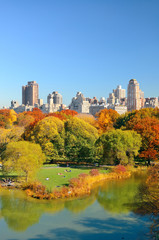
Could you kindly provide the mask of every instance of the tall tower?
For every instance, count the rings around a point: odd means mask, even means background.
[[[129,82],[127,92],[127,105],[128,111],[137,110],[138,110],[143,106],[141,106],[143,95],[144,93],[140,90],[139,85],[139,84],[136,79],[131,79]]]
[[[33,105],[38,103],[39,93],[39,87],[37,83],[35,82],[37,81],[32,81],[28,82],[28,85],[24,86],[22,86],[22,104],[27,105],[27,104],[31,106],[35,106]]]
[[[115,95],[115,96],[120,102],[121,98],[125,98],[125,91],[126,93],[125,89],[122,89],[121,85],[118,85],[116,89],[114,90],[113,91]]]

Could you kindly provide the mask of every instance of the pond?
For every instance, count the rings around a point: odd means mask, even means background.
[[[133,211],[133,204],[135,200],[139,185],[143,182],[145,177],[140,174],[136,174],[129,179],[103,182],[97,185],[92,191],[91,195],[79,199],[69,200],[56,200],[48,201],[32,199],[26,196],[24,192],[16,190],[7,190],[0,192],[0,240],[50,240],[54,239],[67,240],[85,239],[116,240],[120,239],[129,240],[141,240],[150,239],[149,237],[151,222],[149,216],[141,216]]]

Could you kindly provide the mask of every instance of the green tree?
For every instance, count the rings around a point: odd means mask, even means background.
[[[55,160],[59,160],[59,158],[64,158],[64,123],[58,118],[51,116],[43,119],[36,124],[29,136],[28,139],[36,143],[39,143],[42,148],[42,149],[46,156],[46,160],[49,162]]]
[[[34,178],[37,171],[42,165],[45,159],[45,155],[42,152],[40,145],[33,143],[32,143],[25,141],[21,141],[17,142],[10,142],[7,146],[5,151],[4,152],[2,160],[3,164],[3,171],[7,173],[13,171],[19,172],[18,173],[26,176],[26,181],[30,180]]]
[[[129,164],[133,164],[134,160],[134,156],[137,156],[141,145],[141,136],[134,131],[110,130],[112,131],[105,133],[97,140],[96,144],[97,146],[100,150],[101,157],[101,161],[108,164],[121,164],[125,165]]]
[[[98,133],[97,129],[88,123],[81,119],[75,117],[70,119],[65,122],[65,146],[66,156],[70,159],[79,161],[82,160],[88,161],[92,161],[94,157],[94,144],[98,137]]]
[[[8,129],[0,128],[0,159],[1,157],[1,156],[5,150],[8,143],[11,142],[16,142],[22,139],[22,135],[24,131],[24,128],[22,127],[12,126],[12,127]]]

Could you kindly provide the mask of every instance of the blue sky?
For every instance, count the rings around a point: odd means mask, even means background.
[[[18,100],[21,105],[21,89],[22,85],[26,85],[28,81],[36,81],[39,85],[39,93],[41,98],[46,102],[47,95],[53,91],[59,91],[63,96],[63,100],[64,104],[69,104],[73,96],[75,96],[77,91],[81,91],[86,97],[101,96],[108,97],[109,92],[119,84],[124,88],[127,88],[128,82],[131,78],[135,78],[140,83],[140,87],[145,93],[145,97],[154,96],[159,96],[159,1],[157,0],[22,0],[0,0],[0,107],[4,106],[9,106],[11,100]]]

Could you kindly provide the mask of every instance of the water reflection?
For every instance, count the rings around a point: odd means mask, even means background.
[[[90,218],[86,217],[77,223],[82,227],[91,227],[93,232],[92,239],[96,239],[94,234],[96,233],[100,234],[100,230],[103,235],[110,232],[111,233],[116,231],[120,232],[127,231],[126,228],[125,223],[129,221],[130,225],[134,219],[134,215],[130,217],[130,208],[129,204],[133,203],[138,187],[143,180],[142,176],[135,176],[130,179],[100,183],[93,190],[90,196],[85,197],[80,199],[68,200],[42,201],[28,198],[23,192],[19,191],[2,191],[0,197],[0,218],[3,218],[7,224],[9,228],[15,231],[26,231],[28,227],[38,223],[44,214],[48,214],[52,215],[61,212],[62,213],[68,211],[74,214],[79,214],[83,213],[84,214],[87,208],[92,205],[93,211],[88,214],[93,215]],[[96,213],[99,212],[99,206],[106,210],[99,213],[104,217],[100,219],[96,219]],[[116,220],[112,219],[113,223],[107,223],[105,219],[106,213],[111,222],[112,212],[115,216]],[[123,216],[122,213],[127,214],[127,217]],[[120,219],[120,225],[118,224]],[[67,231],[65,233],[67,236]]]
[[[134,197],[137,193],[138,189],[138,187],[142,182],[145,179],[145,175],[142,176],[142,177],[137,174],[130,179],[117,181],[113,181],[109,183],[110,184],[104,183],[99,189],[99,190],[97,198],[98,201],[104,209],[108,211],[116,214],[117,213],[127,213],[131,210],[130,209],[129,205],[132,205],[134,201]]]
[[[22,197],[21,192],[14,192],[7,194],[1,196],[1,216],[3,216],[3,217],[9,228],[10,228],[16,231],[22,231],[26,230],[29,226],[34,224],[38,222],[40,217],[43,212],[43,211],[39,205],[31,202],[26,199]]]
[[[148,184],[144,183],[146,184],[143,184],[139,185],[138,190],[138,192],[136,196],[136,201],[134,211],[135,213],[140,215],[143,216],[148,215],[152,222],[150,226],[150,235],[153,240],[159,240],[159,194],[157,186],[152,190],[152,189],[148,187]]]
[[[80,213],[80,212],[85,210],[88,206],[92,205],[96,200],[96,198],[94,192],[90,197],[86,197],[81,199],[77,199],[72,201],[65,202],[65,208],[74,213]]]

